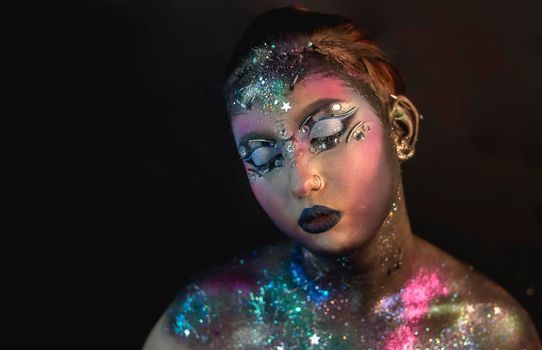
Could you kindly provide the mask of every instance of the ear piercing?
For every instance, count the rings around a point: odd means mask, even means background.
[[[417,125],[422,117],[413,104],[408,98],[402,95],[395,95],[391,94],[390,96],[393,100],[390,107],[389,114],[390,121],[392,125],[393,138],[395,143],[398,157],[402,162],[413,157],[415,152],[414,146],[417,141],[418,135],[418,130]],[[393,129],[394,121],[398,121],[402,119],[407,119],[410,117],[405,114],[405,112],[411,114],[412,119],[412,123],[414,123],[414,134],[406,138],[400,138]],[[399,105],[404,111],[398,111],[397,109]]]
[[[412,158],[413,157],[415,152],[414,149],[410,147],[410,146],[405,139],[402,139],[397,145],[397,139],[396,142],[396,147],[398,158],[402,161],[404,161]]]

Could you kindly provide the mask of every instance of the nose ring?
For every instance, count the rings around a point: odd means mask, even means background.
[[[320,190],[321,186],[322,186],[322,182],[321,178],[317,175],[312,175],[314,176],[315,186],[315,190]]]

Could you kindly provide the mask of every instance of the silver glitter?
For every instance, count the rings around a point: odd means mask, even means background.
[[[296,159],[291,159],[290,161],[290,165],[292,168],[296,168],[297,164],[295,160]]]
[[[295,152],[295,146],[293,142],[294,141],[287,141],[286,143],[285,141],[285,146],[287,153],[291,154]]]

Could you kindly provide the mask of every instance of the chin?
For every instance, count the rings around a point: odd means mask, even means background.
[[[297,239],[298,243],[316,255],[328,257],[334,257],[338,258],[351,255],[362,247],[366,240],[362,236],[352,237],[351,235],[343,234],[339,231],[331,230],[316,235],[304,233],[302,239]]]

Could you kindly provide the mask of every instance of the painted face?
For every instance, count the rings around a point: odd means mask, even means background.
[[[237,146],[250,180],[252,190],[259,203],[274,222],[284,233],[316,254],[337,256],[349,254],[358,249],[379,231],[392,205],[399,182],[399,167],[388,132],[374,110],[364,98],[338,78],[311,75],[298,82],[294,90],[287,96],[280,112],[266,113],[257,107],[233,117],[232,126]]]

